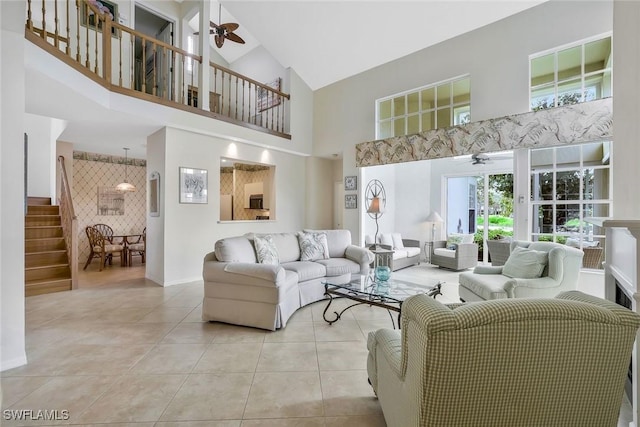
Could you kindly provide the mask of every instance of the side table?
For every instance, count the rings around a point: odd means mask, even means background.
[[[433,245],[433,242],[431,241],[425,241],[424,246],[425,257],[425,261],[428,263],[431,263],[431,253]]]

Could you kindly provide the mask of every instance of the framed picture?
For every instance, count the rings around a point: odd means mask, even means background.
[[[150,216],[155,217],[160,216],[160,177],[159,172],[155,171],[151,173],[149,183],[149,208]]]
[[[180,193],[179,198],[179,203],[204,204],[208,203],[207,191],[208,187],[208,179],[207,170],[183,167],[179,167],[179,174],[180,184],[179,189]]]
[[[345,208],[348,209],[357,209],[357,195],[353,194],[349,194],[351,195],[345,195]]]
[[[81,2],[81,17],[80,15],[81,24],[91,29],[96,29],[96,22],[97,18],[93,10],[88,7],[86,2]],[[104,13],[110,13],[113,22],[117,22],[118,18],[118,4],[106,0],[96,0],[95,7]],[[111,29],[112,36],[117,36],[117,29],[113,27]],[[102,23],[99,19],[97,31],[102,31]]]
[[[124,215],[124,193],[121,192],[112,187],[97,187],[97,215]]]
[[[345,190],[350,191],[357,190],[357,176],[346,176],[345,179]]]
[[[277,95],[270,91],[261,87],[257,87],[257,110],[261,112],[268,109],[278,105],[281,103],[281,98]],[[271,81],[264,85],[279,91],[281,90],[281,79],[279,77]]]

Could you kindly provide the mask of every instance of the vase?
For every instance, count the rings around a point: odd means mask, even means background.
[[[385,282],[389,279],[391,274],[391,270],[389,266],[378,266],[375,268],[375,272],[374,274],[377,281],[380,281]]]

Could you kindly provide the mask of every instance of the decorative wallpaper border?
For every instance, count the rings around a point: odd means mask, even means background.
[[[99,162],[106,163],[121,164],[125,164],[125,157],[95,153],[86,152],[80,151],[73,151],[73,158],[76,160],[82,160]],[[137,166],[146,167],[146,160],[142,159],[128,158],[126,163],[131,166]]]
[[[427,131],[416,134],[360,143],[356,145],[356,167],[363,167],[448,157],[476,153],[501,151],[522,148],[546,147],[567,144],[591,142],[611,139],[613,135],[612,97],[598,100],[509,116]]]

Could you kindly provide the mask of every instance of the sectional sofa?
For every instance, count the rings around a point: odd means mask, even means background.
[[[334,282],[348,282],[353,274],[368,274],[373,255],[368,249],[352,245],[350,230],[304,230],[299,232],[264,234],[249,234],[221,239],[215,243],[215,250],[205,256],[203,268],[204,290],[202,317],[204,321],[216,321],[271,330],[285,327],[290,316],[299,308],[324,298],[324,281],[329,278]]]

